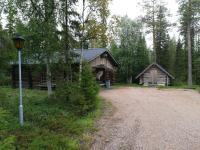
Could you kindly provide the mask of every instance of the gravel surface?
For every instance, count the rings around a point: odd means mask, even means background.
[[[154,88],[126,88],[128,87],[111,90],[105,90],[100,93],[101,96],[112,103],[114,108],[116,108],[112,115],[106,115],[98,122],[99,130],[94,137],[94,142],[90,150],[200,150],[200,95],[198,92],[191,90],[177,90],[173,89],[167,90],[161,90]]]

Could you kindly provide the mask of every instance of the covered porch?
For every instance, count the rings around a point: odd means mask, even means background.
[[[105,66],[106,65],[100,65],[92,67],[92,70],[96,78],[97,83],[99,83],[101,87],[102,86],[106,86],[106,83],[109,82],[111,83],[107,83],[111,85],[114,83],[115,79],[114,74],[114,70]]]

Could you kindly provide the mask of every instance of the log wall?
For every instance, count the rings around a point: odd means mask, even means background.
[[[144,84],[145,86],[152,85],[161,85],[166,86],[164,85],[169,85],[170,81],[170,79],[167,74],[162,71],[158,68],[154,66],[152,67],[145,72],[140,78],[140,84]]]

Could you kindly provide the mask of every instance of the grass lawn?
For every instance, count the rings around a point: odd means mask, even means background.
[[[88,149],[91,141],[91,137],[89,133],[94,129],[93,126],[95,118],[101,114],[102,103],[103,102],[99,100],[98,109],[84,117],[79,117],[75,116],[67,111],[65,107],[59,104],[55,105],[51,104],[48,100],[46,91],[33,90],[24,90],[23,94],[24,116],[25,124],[23,128],[19,127],[18,116],[18,89],[14,89],[7,87],[0,87],[0,150],[13,150],[17,149],[22,150],[59,150],[66,149],[64,150]]]

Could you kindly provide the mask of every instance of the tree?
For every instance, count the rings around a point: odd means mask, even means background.
[[[179,38],[176,48],[176,55],[175,66],[176,70],[175,68],[175,74],[176,82],[179,83],[185,83],[186,81],[186,76],[187,72],[186,70],[187,66],[186,61],[186,52],[180,39]]]
[[[0,84],[3,84],[4,80],[6,80],[6,77],[7,69],[9,66],[9,60],[10,62],[13,58],[14,57],[13,52],[15,52],[16,51],[13,46],[13,44],[11,40],[6,32],[0,28]]]
[[[155,43],[156,59],[157,60],[156,62],[168,70],[169,70],[170,62],[168,61],[170,57],[169,52],[169,44],[170,38],[168,32],[169,23],[167,22],[166,18],[167,8],[165,6],[161,6],[160,4],[159,8],[158,13],[156,17],[157,19],[155,29]]]
[[[5,10],[4,10],[7,15],[7,20],[8,24],[7,22],[6,28],[8,29],[8,33],[10,37],[12,37],[15,31],[15,27],[14,27],[16,20],[16,16],[15,14],[17,13],[16,9],[17,11],[14,0],[7,0],[7,4],[6,5]]]
[[[192,65],[193,61],[195,46],[195,36],[199,34],[199,19],[200,13],[199,9],[200,5],[199,0],[179,0],[179,12],[181,16],[180,20],[181,26],[181,34],[182,34],[184,38],[185,48],[187,49],[188,65],[188,84],[190,87],[193,83],[192,78],[193,74],[192,76],[193,67],[192,69],[193,63]]]
[[[133,76],[136,77],[140,72],[144,70],[144,68],[146,68],[150,62],[149,59],[149,50],[147,49],[145,37],[142,35],[140,35],[139,38],[137,45],[136,53],[135,56],[134,69]]]
[[[108,3],[109,5],[110,0],[85,0],[84,13],[84,22],[85,38],[84,40],[89,42],[91,48],[92,47],[106,47],[107,45],[108,40],[107,33],[107,21],[109,14]]]
[[[175,75],[175,70],[176,70],[175,66],[176,58],[176,50],[177,42],[175,37],[173,37],[173,38],[169,40],[168,45],[169,58],[168,59],[169,63],[168,70],[172,75]]]
[[[119,47],[113,40],[112,51],[113,53],[117,59],[119,63],[118,72],[119,80],[123,82],[132,83],[133,79],[136,75],[138,73],[147,66],[149,62],[148,51],[146,47],[146,42],[144,37],[142,34],[141,24],[134,21],[130,19],[126,16],[127,17],[122,17],[116,30],[120,33],[116,33],[119,37]]]
[[[78,20],[79,15],[75,10],[75,6],[78,1],[79,0],[61,0],[59,1],[60,7],[58,8],[59,10],[59,23],[60,23],[62,27],[61,34],[61,53],[64,54],[65,57],[64,62],[61,58],[62,63],[63,61],[63,66],[62,66],[66,74],[66,79],[67,81],[71,81],[72,79],[72,67],[71,69],[72,62],[71,49],[74,48],[77,42],[76,37],[80,24]]]
[[[157,60],[156,51],[156,18],[158,11],[158,7],[159,9],[158,5],[159,1],[157,0],[143,0],[143,10],[145,11],[145,15],[142,19],[142,20],[146,25],[147,29],[147,33],[152,33],[153,41],[153,48],[154,58],[154,62],[158,61]]]
[[[186,35],[187,40],[187,44],[188,58],[188,85],[191,86],[192,86],[193,83],[192,78],[192,52],[191,37],[191,16],[192,18],[191,14],[192,16],[191,11],[191,0],[189,0],[188,3],[188,8],[187,23],[187,37]]]
[[[39,4],[37,0],[26,0],[22,2],[18,0],[17,5],[22,12],[24,12],[24,16],[29,20],[28,25],[30,25],[30,29],[34,29],[36,31],[34,36],[34,33],[30,33],[33,34],[28,36],[33,36],[38,41],[33,41],[32,37],[29,42],[28,40],[30,47],[34,42],[37,46],[39,48],[35,51],[30,51],[30,55],[33,56],[39,56],[39,58],[38,62],[45,63],[46,65],[46,73],[47,85],[48,93],[49,97],[52,92],[52,88],[51,81],[52,80],[51,76],[51,66],[52,60],[54,57],[57,46],[58,37],[56,33],[57,33],[56,18],[55,20],[56,14],[56,4],[54,0],[46,0],[40,1],[40,3]]]

